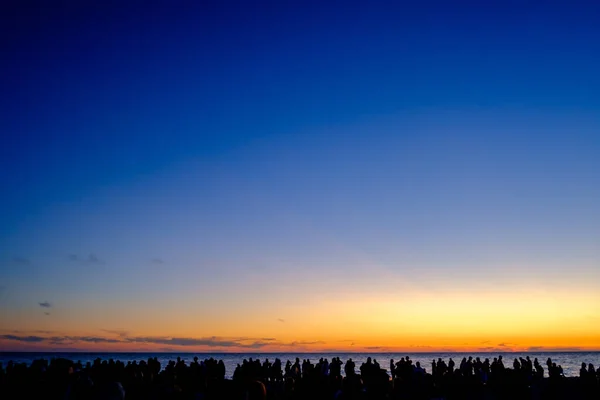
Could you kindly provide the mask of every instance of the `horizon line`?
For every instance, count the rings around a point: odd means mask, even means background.
[[[439,354],[443,353],[448,354],[489,354],[522,353],[600,353],[600,349],[596,350],[541,350],[537,351],[533,350],[513,351],[408,351],[410,352],[402,351],[331,351],[289,352],[263,352],[259,351],[255,352],[220,352],[208,351],[204,352],[182,351],[95,351],[73,350],[55,350],[35,351],[31,350],[17,351],[4,351],[0,350],[0,354],[29,353],[58,353],[81,354]]]

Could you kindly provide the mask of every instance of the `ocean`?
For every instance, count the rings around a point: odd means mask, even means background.
[[[15,362],[31,364],[32,360],[41,358],[50,359],[54,357],[70,359],[74,361],[91,362],[97,358],[119,360],[125,362],[146,360],[151,357],[157,357],[163,368],[170,361],[180,357],[189,364],[196,356],[201,360],[212,357],[218,360],[223,360],[226,367],[226,377],[230,379],[238,363],[245,359],[273,360],[278,357],[284,366],[287,359],[293,362],[297,356],[300,360],[308,359],[315,364],[322,357],[330,360],[334,357],[339,357],[344,362],[350,358],[355,362],[357,368],[369,357],[378,361],[382,368],[389,370],[390,359],[397,361],[402,357],[409,356],[415,364],[418,360],[422,367],[431,373],[431,363],[433,359],[443,358],[446,362],[452,357],[458,367],[463,357],[479,357],[482,361],[488,358],[492,361],[494,357],[503,356],[505,366],[512,368],[512,364],[515,358],[529,356],[532,361],[535,357],[544,366],[545,376],[549,376],[546,366],[547,357],[551,357],[553,361],[562,366],[565,376],[579,376],[579,371],[582,362],[591,363],[596,367],[600,365],[600,352],[513,352],[491,353],[437,353],[433,352],[429,353],[186,353],[128,353],[124,352],[112,353],[56,352],[0,352],[0,361],[5,365],[10,359]]]

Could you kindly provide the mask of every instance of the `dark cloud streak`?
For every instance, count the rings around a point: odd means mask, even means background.
[[[37,336],[21,336],[6,334],[8,335],[1,335],[0,338],[3,339],[7,340],[24,342],[29,343],[39,343],[47,340],[48,339],[43,337]]]
[[[128,336],[129,335],[127,331],[121,330],[117,330],[101,329],[102,332],[105,332],[111,334],[116,335],[122,338],[124,338]]]
[[[323,341],[293,341],[293,342],[286,344],[279,344],[281,345],[293,347],[300,346],[308,345],[325,344],[325,342]]]
[[[21,266],[30,265],[31,263],[32,262],[28,259],[23,257],[14,257],[12,260],[12,264],[14,265]]]
[[[121,343],[130,344],[155,344],[167,346],[187,347],[200,346],[219,348],[235,348],[260,349],[266,346],[272,345],[292,347],[310,345],[326,344],[322,341],[296,341],[289,343],[278,342],[276,338],[253,338],[243,337],[225,338],[216,336],[195,338],[191,337],[154,337],[128,336],[127,332],[104,329],[101,331],[118,335],[118,337],[88,336],[54,336],[44,337],[40,336],[10,335],[6,335],[0,336],[1,339],[31,343],[40,343],[44,342],[54,345],[71,345],[77,343],[92,343],[96,344],[100,343],[113,344]]]
[[[246,338],[241,338],[225,339],[212,336],[214,337],[196,338],[174,337],[130,337],[123,339],[127,342],[138,343],[148,343],[181,346],[197,346],[220,347],[231,347],[254,348],[260,348],[273,343],[271,340],[256,340],[249,344],[243,342],[249,340]]]
[[[83,257],[78,255],[79,254],[69,254],[68,256],[68,260],[72,262],[79,262],[89,264],[104,264],[104,261],[97,256],[96,254],[92,253],[90,253],[87,257]]]

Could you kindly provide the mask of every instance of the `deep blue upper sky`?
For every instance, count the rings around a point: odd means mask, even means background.
[[[1,75],[0,204],[0,255],[5,261],[3,278],[11,283],[17,270],[9,261],[92,253],[113,260],[164,258],[189,263],[258,263],[331,261],[336,243],[371,254],[387,265],[464,265],[511,258],[509,265],[529,262],[539,256],[586,268],[598,259],[600,184],[600,5],[593,2],[491,1],[465,2],[446,1],[390,2],[191,2],[175,7],[172,2],[61,2],[11,2],[0,7]]]

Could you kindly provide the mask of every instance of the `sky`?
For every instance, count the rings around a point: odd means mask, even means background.
[[[386,2],[210,1],[173,3],[156,1],[60,2],[10,1],[0,5],[0,85],[0,351],[53,350],[136,351],[407,351],[600,350],[600,26],[600,5],[587,1]]]

